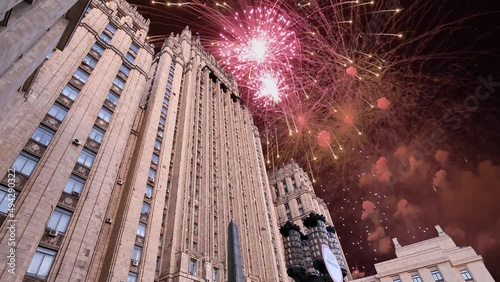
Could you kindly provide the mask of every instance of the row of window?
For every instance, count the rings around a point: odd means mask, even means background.
[[[436,269],[431,271],[431,275],[434,281],[437,282],[443,282],[445,281],[442,276],[439,270]],[[466,281],[474,281],[473,278],[468,269],[464,269],[460,270],[461,277]],[[412,282],[423,282],[423,281],[419,274],[415,274],[411,276]],[[393,278],[393,282],[402,282],[401,278],[397,277]]]

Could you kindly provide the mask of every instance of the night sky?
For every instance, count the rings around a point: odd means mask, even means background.
[[[358,269],[367,276],[374,274],[373,264],[395,257],[391,238],[397,237],[402,246],[437,236],[434,226],[438,224],[450,235],[459,246],[472,246],[484,259],[486,265],[496,280],[500,280],[500,270],[497,266],[500,259],[500,191],[499,112],[500,74],[499,67],[500,34],[499,30],[500,1],[473,0],[435,0],[443,4],[430,16],[434,19],[442,17],[444,21],[474,17],[460,22],[460,28],[437,38],[421,48],[427,48],[433,52],[456,52],[456,57],[445,62],[429,61],[423,72],[439,75],[452,70],[457,86],[445,90],[437,101],[430,97],[419,101],[415,109],[432,118],[432,122],[407,122],[407,127],[414,127],[412,135],[398,136],[396,143],[377,140],[376,150],[359,152],[359,161],[332,165],[330,161],[320,157],[311,169],[315,177],[315,189],[317,194],[327,202],[351,270]],[[185,12],[184,8],[163,6],[146,1],[130,0],[146,18],[151,18],[150,37],[157,48],[161,46],[162,38],[172,32],[179,33],[188,24],[194,33],[199,32],[203,42],[216,37],[220,27],[204,21],[203,16]],[[410,22],[408,28],[412,29],[412,37],[427,29],[426,20],[415,15],[415,20]],[[477,106],[472,109],[467,104],[478,88],[484,91]],[[450,103],[449,113],[433,112],[433,105]],[[307,164],[302,156],[293,156],[306,170]],[[411,0],[401,1],[402,6],[410,4]],[[434,138],[437,129],[441,132],[440,137]]]

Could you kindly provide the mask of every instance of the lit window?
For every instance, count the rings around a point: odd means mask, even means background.
[[[146,184],[145,195],[146,196],[150,198],[152,197],[153,190],[153,186],[152,186],[148,184],[147,186]]]
[[[154,148],[157,150],[160,150],[161,148],[161,142],[157,140],[155,140]]]
[[[128,76],[130,72],[131,69],[128,67],[122,64],[120,67],[120,72],[124,74],[126,76]]]
[[[78,159],[78,163],[79,163],[89,168],[91,167],[95,159],[96,155],[96,154],[91,151],[87,149],[83,149]]]
[[[150,211],[150,204],[149,204],[145,202],[143,202],[141,209],[141,214],[148,215]]]
[[[137,273],[131,272],[128,273],[127,282],[136,282],[138,281],[138,277]]]
[[[413,282],[422,282],[422,280],[418,274],[416,275],[414,275],[411,277]]]
[[[192,259],[190,259],[189,264],[189,274],[194,275],[196,275],[196,260]]]
[[[143,238],[145,237],[146,229],[146,227],[147,225],[143,223],[139,222],[139,224],[137,230],[136,235]]]
[[[159,160],[159,155],[155,153],[153,153],[152,158],[152,163],[156,165],[158,164]]]
[[[460,271],[460,272],[462,276],[465,281],[473,281],[472,275],[470,273],[468,269],[464,269]]]
[[[57,103],[55,103],[49,110],[48,115],[49,115],[60,121],[63,121],[68,111],[66,108],[61,105]]]
[[[134,247],[131,258],[133,260],[140,262],[141,257],[142,253],[142,247],[138,246],[134,246]]]
[[[30,154],[25,152],[21,152],[19,156],[17,158],[12,167],[15,171],[25,175],[29,177],[32,173],[39,160],[40,159]]]
[[[93,57],[91,55],[87,55],[83,60],[83,63],[87,65],[93,69],[94,69],[97,63],[97,60]]]
[[[119,98],[119,96],[112,91],[109,91],[106,99],[114,105],[116,106],[118,102]]]
[[[91,131],[89,135],[89,138],[94,141],[100,144],[101,144],[102,141],[105,133],[104,131],[95,126],[94,126]]]
[[[64,192],[71,194],[74,192],[78,193],[80,194],[85,184],[85,180],[73,174],[72,173],[65,187]]]
[[[116,27],[111,24],[108,24],[106,28],[106,30],[107,30],[114,35],[116,33],[117,29]]]
[[[285,203],[284,206],[286,210],[289,210],[290,208],[288,203]]]
[[[43,278],[47,277],[50,271],[56,255],[56,251],[40,247],[38,247],[34,255],[27,271],[27,274]]]
[[[439,270],[434,270],[430,272],[432,273],[431,274],[434,280],[434,281],[439,282],[440,282],[444,281]]]
[[[64,233],[66,232],[68,226],[71,219],[73,213],[60,208],[56,207],[51,217],[47,226],[48,228],[59,231],[59,232]]]
[[[49,128],[42,125],[39,125],[37,129],[35,131],[31,138],[32,139],[43,145],[48,146],[48,145],[52,139],[55,133],[52,129]]]
[[[95,43],[92,47],[91,49],[100,55],[102,55],[104,51],[104,47],[97,43]]]
[[[0,213],[7,214],[9,209],[8,205],[10,204],[8,203],[13,203],[17,197],[18,193],[18,192],[14,190],[14,193],[9,193],[9,188],[3,185],[0,185]],[[8,196],[11,195],[13,196]]]
[[[132,54],[128,53],[126,53],[125,57],[125,61],[126,59],[129,63],[134,64],[135,60],[135,58]]]
[[[136,54],[138,53],[139,49],[139,47],[134,43],[133,42],[130,46],[130,50],[131,50]]]
[[[160,117],[159,123],[162,125],[165,125],[166,121],[167,120],[163,117]]]
[[[76,88],[68,84],[65,87],[61,93],[65,96],[73,101],[75,101],[75,100],[78,95],[80,91]]]
[[[108,35],[105,33],[101,33],[99,36],[99,38],[105,42],[105,43],[109,44],[111,42],[112,38]]]
[[[121,89],[123,89],[125,84],[125,81],[122,79],[118,77],[116,77],[113,82],[114,85]]]
[[[111,119],[112,113],[108,110],[104,108],[101,108],[100,113],[99,111],[98,117],[105,121],[105,122],[109,123]]]

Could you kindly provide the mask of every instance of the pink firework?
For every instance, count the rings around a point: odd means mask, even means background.
[[[279,73],[291,73],[292,69],[291,61],[296,55],[299,44],[294,31],[290,29],[290,21],[273,9],[265,7],[245,9],[242,14],[237,13],[224,29],[224,33],[220,35],[223,40],[219,50],[223,65],[239,80],[240,85],[252,89],[257,88],[257,96],[268,96],[271,101],[278,102],[281,94],[277,93],[281,87],[277,84],[285,83]]]

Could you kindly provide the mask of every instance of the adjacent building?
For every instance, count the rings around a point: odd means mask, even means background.
[[[249,111],[240,101],[235,80],[222,69],[187,28],[179,35],[169,37],[157,55],[145,40],[150,25],[135,9],[123,0],[102,1],[92,0],[81,22],[64,50],[57,50],[41,67],[31,86],[30,98],[17,106],[0,126],[0,169],[3,173],[0,185],[0,281],[227,281],[227,227],[231,219],[239,226],[245,281],[285,281],[286,273],[276,214],[265,168],[260,138]]]
[[[436,226],[438,237],[405,246],[400,245],[396,237],[393,241],[397,258],[379,263],[374,266],[378,274],[360,279],[352,280],[358,282],[420,282],[424,281],[447,282],[465,282],[463,281],[491,282],[495,281],[484,265],[482,257],[475,252],[471,247],[457,247],[451,238],[442,230],[440,226]]]
[[[1,123],[5,122],[10,114],[15,113],[21,105],[31,99],[35,99],[37,94],[31,89],[33,79],[46,59],[56,50],[64,50],[76,28],[90,0],[67,0],[63,1],[53,0],[1,0],[0,5],[0,110],[3,114],[0,118]]]
[[[315,194],[312,183],[308,175],[296,162],[292,161],[268,176],[271,187],[273,197],[273,201],[278,220],[278,225],[282,226],[288,221],[293,223],[299,226],[304,233],[305,231],[303,220],[311,213],[316,213],[325,216],[327,225],[333,226],[333,222],[327,206],[325,202]],[[339,248],[334,251],[340,264],[347,272],[347,279],[351,279],[351,275],[343,252],[337,235],[335,234],[336,244]]]

